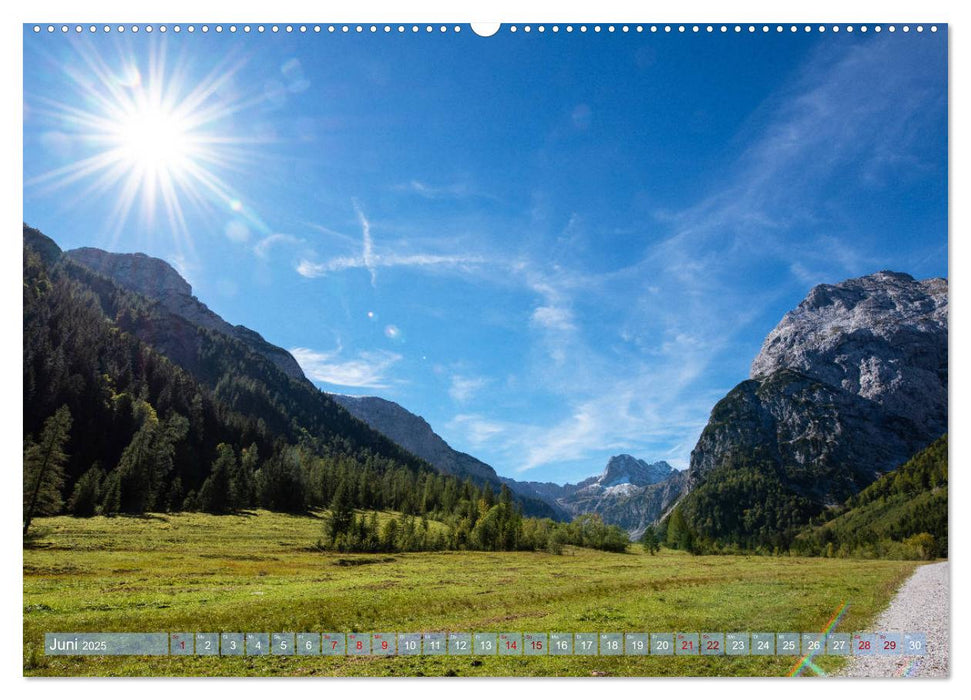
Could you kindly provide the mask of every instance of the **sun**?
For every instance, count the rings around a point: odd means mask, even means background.
[[[77,192],[67,206],[98,196],[110,202],[109,228],[117,235],[134,210],[139,210],[147,230],[154,230],[166,222],[176,235],[191,243],[186,220],[187,206],[202,210],[235,211],[240,198],[220,175],[228,170],[243,170],[248,163],[245,147],[257,141],[234,135],[232,117],[252,103],[226,99],[224,87],[242,66],[225,59],[215,63],[205,76],[192,77],[187,60],[177,61],[174,69],[167,66],[164,42],[140,56],[119,56],[113,64],[90,48],[64,62],[64,73],[73,76],[77,94],[63,102],[38,97],[35,113],[48,118],[69,135],[82,155],[24,184],[53,189],[72,187]]]
[[[192,159],[200,154],[194,152],[191,125],[173,111],[160,105],[147,105],[137,108],[118,122],[117,134],[119,154],[132,169],[141,170],[144,175],[180,178],[185,175]]]

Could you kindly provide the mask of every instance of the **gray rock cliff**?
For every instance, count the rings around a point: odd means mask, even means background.
[[[816,286],[796,309],[790,311],[767,337],[751,368],[751,379],[765,378],[780,369],[792,369],[876,403],[888,412],[908,419],[938,436],[946,430],[947,387],[947,331],[948,285],[945,279],[916,280],[907,274],[884,271],[838,284]]]
[[[948,347],[947,342],[947,281],[942,279],[916,280],[903,273],[881,272],[864,277],[815,287],[795,309],[787,313],[765,341],[751,368],[751,379],[741,383],[714,407],[709,421],[691,455],[689,489],[697,488],[712,472],[750,459],[774,468],[787,488],[821,506],[837,503],[858,492],[882,474],[896,468],[947,430]]]
[[[196,326],[219,332],[237,339],[268,359],[293,379],[308,381],[299,365],[289,352],[268,342],[258,333],[241,325],[233,326],[227,322],[192,295],[191,287],[172,266],[163,260],[140,253],[128,254],[111,253],[95,248],[85,247],[65,252],[70,259],[108,277],[121,286],[158,302],[164,309]],[[172,344],[178,341],[177,333],[173,330]]]

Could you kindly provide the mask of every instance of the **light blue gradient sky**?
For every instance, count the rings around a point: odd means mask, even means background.
[[[457,35],[128,35],[37,36],[25,30],[24,218],[67,248],[88,245],[161,256],[182,271],[200,298],[228,321],[249,326],[296,355],[309,375],[326,391],[381,395],[423,416],[453,445],[518,478],[572,482],[600,470],[610,455],[621,451],[683,467],[715,401],[743,378],[767,331],[815,285],[890,268],[925,277],[947,274],[946,34],[526,34],[478,38],[467,30]],[[128,177],[92,192],[95,174],[65,184],[48,174],[104,150],[82,118],[153,84],[171,91],[176,104],[202,84],[200,132],[221,137],[207,146],[206,175],[179,191],[184,227],[159,208],[146,213],[143,190],[126,218],[111,218]]]

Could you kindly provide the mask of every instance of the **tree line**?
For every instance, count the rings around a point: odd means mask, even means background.
[[[584,515],[570,523],[525,517],[505,484],[497,495],[488,484],[481,485],[440,474],[392,466],[361,465],[350,459],[324,458],[300,447],[284,446],[280,452],[261,462],[256,444],[240,450],[224,442],[218,445],[209,473],[199,489],[183,496],[177,479],[166,485],[165,475],[172,469],[173,444],[185,436],[185,420],[176,415],[160,422],[151,405],[143,402],[134,407],[142,422],[115,468],[107,472],[95,465],[79,477],[66,500],[62,495],[72,419],[69,409],[63,405],[46,422],[37,440],[28,435],[24,452],[24,535],[35,516],[65,512],[78,516],[182,510],[226,514],[256,507],[296,513],[329,506],[318,548],[343,552],[385,552],[463,550],[505,551],[536,550],[559,554],[567,544],[616,552],[625,552],[630,539],[620,527],[605,525],[598,515]],[[378,511],[398,512],[379,525]]]

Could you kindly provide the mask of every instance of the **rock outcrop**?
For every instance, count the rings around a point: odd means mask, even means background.
[[[832,285],[817,285],[799,306],[788,313],[768,336],[751,369],[751,378],[738,385],[714,407],[709,421],[690,457],[690,489],[698,488],[710,475],[753,460],[768,468],[790,492],[820,507],[844,501],[884,473],[896,468],[947,431],[948,348],[947,343],[947,280],[937,279],[918,281],[903,273],[882,272]],[[743,508],[744,504],[725,504],[726,508]]]
[[[946,432],[948,359],[947,350],[948,283],[943,279],[916,280],[907,274],[884,271],[838,284],[816,286],[797,308],[789,312],[767,337],[759,354],[752,363],[750,378],[762,379],[781,369],[791,369],[880,405],[888,413],[908,419],[936,437]]]
[[[163,260],[140,253],[128,254],[111,253],[95,248],[85,247],[65,252],[70,259],[108,277],[121,286],[157,302],[166,310],[195,326],[222,333],[243,342],[254,351],[268,359],[291,378],[301,381],[308,382],[301,368],[289,352],[266,341],[259,333],[240,325],[231,325],[192,295],[192,288],[171,265]],[[170,330],[168,344],[178,344],[180,337],[176,322]]]

